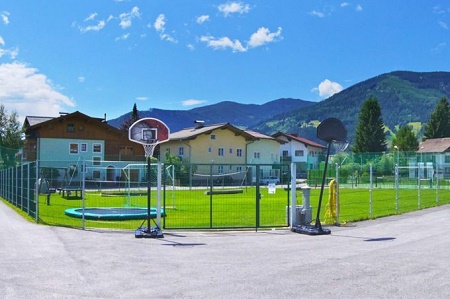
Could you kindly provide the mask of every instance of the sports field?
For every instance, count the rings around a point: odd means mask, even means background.
[[[171,229],[182,228],[200,229],[209,228],[247,228],[270,227],[284,227],[289,225],[286,207],[290,205],[290,197],[288,192],[285,188],[278,186],[275,193],[271,194],[266,186],[260,188],[261,200],[256,200],[256,186],[237,189],[243,193],[220,194],[208,195],[205,188],[185,190],[179,189],[162,191],[162,205],[167,215],[162,222],[162,227]],[[338,220],[340,224],[398,214],[444,204],[450,203],[450,195],[448,190],[437,190],[432,188],[412,189],[379,188],[375,189],[341,187],[339,191],[339,201]],[[81,197],[65,199],[58,192],[51,195],[48,205],[46,195],[39,195],[39,222],[51,225],[81,227],[82,223],[81,219],[70,217],[64,213],[67,208],[80,208],[84,205]],[[147,207],[147,193],[145,189],[131,194],[122,191],[108,192],[89,191],[85,192],[84,208],[101,207]],[[142,220],[111,221],[99,220],[85,220],[85,227],[129,229],[134,229],[142,224]],[[319,198],[320,188],[312,188],[310,197],[313,216],[315,220]],[[326,212],[329,195],[329,190],[325,187],[322,202],[321,217],[322,221]],[[152,189],[151,198],[151,206],[156,208],[157,198],[157,191]],[[302,204],[302,191],[297,189],[297,203]],[[227,191],[226,187],[218,190]]]

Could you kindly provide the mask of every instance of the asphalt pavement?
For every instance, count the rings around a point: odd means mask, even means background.
[[[0,298],[322,298],[450,298],[450,225],[450,205],[338,227],[330,227],[331,235],[311,236],[294,233],[287,229],[251,231],[192,231],[165,230],[163,239],[135,238],[134,231],[84,230],[38,225],[25,220],[0,200]]]

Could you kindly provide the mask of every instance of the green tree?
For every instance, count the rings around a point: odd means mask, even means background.
[[[137,108],[136,103],[134,103],[132,111],[130,115],[130,118],[125,121],[120,127],[121,130],[128,130],[131,125],[135,122],[140,119],[140,117]]]
[[[425,124],[424,129],[423,140],[435,138],[439,138],[450,137],[450,106],[446,97],[442,97],[432,113],[430,118],[427,124]]]
[[[381,108],[379,104],[378,99],[372,96],[365,101],[360,111],[358,124],[356,129],[355,142],[351,150],[356,153],[375,152],[382,152],[386,150],[386,140],[384,130],[384,123],[381,114]]]
[[[16,161],[16,155],[23,146],[22,134],[23,132],[21,128],[18,120],[18,116],[17,112],[12,112],[10,115],[2,104],[0,104],[0,148],[1,158],[4,166],[11,166],[15,165]]]
[[[417,151],[419,147],[419,142],[414,132],[413,131],[412,126],[406,125],[399,129],[395,137],[392,142],[392,145],[391,150],[395,148],[396,145],[399,150],[406,151]]]

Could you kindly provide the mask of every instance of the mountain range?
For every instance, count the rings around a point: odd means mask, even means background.
[[[400,127],[408,124],[413,126],[415,133],[420,137],[422,133],[422,127],[429,119],[439,100],[444,96],[450,98],[450,72],[424,72],[396,71],[374,77],[349,87],[320,102],[305,101],[300,99],[282,98],[259,105],[255,104],[243,104],[227,101],[188,110],[173,110],[151,109],[139,112],[140,117],[152,117],[160,119],[166,123],[172,132],[185,128],[194,126],[194,120],[203,120],[207,124],[227,122],[240,128],[253,130],[270,135],[277,132],[294,133],[317,142],[316,127],[323,120],[329,117],[334,117],[342,120],[348,131],[348,139],[351,143],[354,137],[360,110],[365,100],[371,96],[375,96],[380,104],[387,140],[391,140]],[[107,122],[112,125],[118,127],[130,117],[131,112]]]

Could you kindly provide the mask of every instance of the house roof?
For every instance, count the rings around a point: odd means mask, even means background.
[[[202,124],[198,126],[184,129],[170,134],[169,140],[190,140],[194,139],[198,136],[204,134],[211,134],[215,130],[221,129],[222,130],[226,129],[234,132],[237,136],[239,135],[243,136],[247,140],[253,140],[257,139],[257,137],[228,123],[218,123],[220,124],[206,125]]]
[[[288,141],[294,140],[303,144],[312,146],[320,148],[326,148],[326,146],[320,144],[302,137],[292,134],[288,134],[280,132],[278,132],[272,135],[275,138],[283,137],[287,138]]]
[[[420,143],[418,152],[425,153],[442,153],[450,151],[450,138],[436,138],[432,139],[428,139]]]
[[[72,113],[62,114],[58,117],[48,117],[30,116],[26,116],[23,126],[27,131],[38,129],[44,125],[54,122],[57,122],[66,118],[73,117],[78,117],[84,119],[88,121],[94,121],[99,123],[97,124],[106,128],[111,129],[116,131],[120,131],[120,130],[106,123],[104,118],[99,118],[91,117],[78,111]]]
[[[259,139],[263,139],[272,140],[276,141],[280,143],[286,143],[285,141],[277,139],[271,136],[263,134],[263,133],[258,132],[250,130],[243,130],[247,133],[253,136],[254,138]]]
[[[51,117],[33,116],[26,116],[23,127],[28,127],[36,125],[40,123],[48,121],[54,118],[55,117]]]

